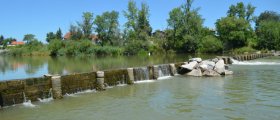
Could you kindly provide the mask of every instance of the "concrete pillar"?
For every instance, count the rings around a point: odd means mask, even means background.
[[[59,99],[63,98],[61,86],[61,76],[52,76],[51,79],[52,87],[52,91],[54,99]]]
[[[127,68],[128,76],[129,77],[128,84],[134,84],[134,77],[133,68]]]
[[[169,65],[171,70],[171,75],[174,76],[177,74],[177,70],[176,69],[175,64],[171,64]]]
[[[97,71],[97,83],[96,81],[97,85],[96,89],[102,91],[102,90],[106,90],[106,88],[104,84],[105,84],[104,81],[104,71]]]
[[[159,67],[155,65],[154,67],[153,65],[153,73],[154,71],[153,75],[155,80],[157,80],[159,77]]]

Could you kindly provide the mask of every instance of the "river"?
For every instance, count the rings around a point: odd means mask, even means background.
[[[74,73],[90,72],[93,71],[121,68],[135,67],[152,65],[159,64],[179,62],[187,61],[186,60],[191,57],[198,56],[204,58],[212,58],[216,55],[193,55],[181,54],[179,55],[171,55],[165,56],[167,55],[143,56],[119,56],[111,57],[113,56],[105,57],[50,57],[46,56],[40,57],[41,56],[31,57],[24,57],[2,56],[0,54],[0,80],[6,80],[21,79],[33,77],[41,77],[46,74],[58,74],[62,75]]]
[[[92,119],[111,120],[154,120],[156,119],[167,120],[241,120],[245,119],[252,120],[275,120],[280,118],[280,57],[270,57],[246,62],[237,62],[229,67],[234,71],[234,75],[223,77],[196,77],[176,76],[154,81],[149,81],[132,85],[120,86],[116,86],[101,92],[89,91],[77,94],[65,95],[64,99],[47,102],[32,102],[36,106],[22,105],[23,104],[8,107],[0,110],[0,116],[1,120],[46,120],[50,119],[55,120],[88,120]],[[184,59],[175,59],[179,61]]]

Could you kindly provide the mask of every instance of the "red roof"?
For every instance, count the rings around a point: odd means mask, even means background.
[[[12,40],[11,45],[24,45],[25,43],[21,41],[13,41]]]

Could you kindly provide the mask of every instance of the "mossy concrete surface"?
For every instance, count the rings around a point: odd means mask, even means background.
[[[69,75],[61,76],[61,85],[62,93],[63,95],[67,93],[75,93],[81,91],[90,89],[94,89],[96,85],[96,72],[89,72],[91,73],[87,73],[73,74]]]
[[[127,69],[117,69],[113,70],[110,70],[104,71],[104,83],[108,84],[110,86],[114,86],[120,84],[130,84],[129,82],[129,78]]]

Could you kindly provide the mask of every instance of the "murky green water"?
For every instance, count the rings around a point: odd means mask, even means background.
[[[75,73],[88,72],[100,70],[120,68],[135,67],[166,63],[179,62],[185,61],[190,57],[198,56],[204,58],[212,58],[216,55],[169,55],[141,56],[129,56],[107,57],[59,57],[55,58],[49,57],[17,57],[1,56],[0,54],[0,81],[3,80],[20,79],[34,77],[40,77],[46,74],[66,74]]]
[[[140,83],[129,86],[117,86],[102,92],[96,92],[72,95],[68,96],[61,100],[56,100],[46,103],[34,102],[33,104],[38,105],[34,108],[26,107],[22,105],[18,105],[0,110],[0,116],[1,120],[62,120],[113,120],[153,120],[157,119],[168,120],[226,120],[278,120],[280,116],[280,57],[273,58],[262,59],[246,63],[240,63],[230,67],[235,73],[234,75],[225,77],[214,77],[210,78],[204,77],[195,77],[177,76],[162,80],[146,83]]]

